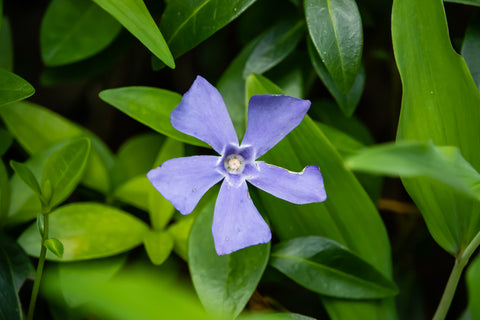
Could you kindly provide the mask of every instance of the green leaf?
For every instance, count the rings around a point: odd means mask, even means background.
[[[480,6],[480,0],[443,0],[446,2],[456,3],[469,5],[476,6]]]
[[[331,240],[315,236],[296,238],[276,245],[273,249],[272,254],[271,265],[299,284],[319,294],[341,298],[354,299],[376,299],[383,298],[397,294],[398,290],[393,282],[389,280],[372,266],[352,253],[346,248]]]
[[[148,210],[150,217],[151,225],[154,230],[163,230],[170,220],[175,211],[175,209],[171,203],[167,200],[151,185],[149,192]],[[157,167],[162,163],[170,159],[181,157],[185,155],[183,144],[173,139],[167,138],[158,154],[153,167]]]
[[[13,138],[9,132],[2,128],[0,128],[0,156],[3,156],[10,147],[13,142]]]
[[[304,30],[304,21],[282,21],[268,30],[258,41],[253,51],[246,62],[243,72],[243,77],[246,78],[249,74],[254,73],[262,74],[272,68],[286,58],[295,48],[303,36]]]
[[[466,31],[461,50],[461,53],[467,64],[471,74],[478,88],[480,88],[480,58],[478,57],[478,53],[480,50],[480,15],[476,14],[471,19]],[[480,0],[479,1],[479,7],[480,5]]]
[[[58,239],[54,238],[50,238],[46,240],[45,240],[44,244],[47,249],[54,254],[59,258],[62,258],[64,251],[64,247],[62,243]]]
[[[154,188],[148,180],[145,173],[128,180],[115,189],[113,196],[117,199],[123,202],[137,207],[143,210],[147,211],[149,208],[149,195],[152,190],[151,189],[155,190]]]
[[[2,233],[0,233],[0,318],[3,319],[21,320],[23,318],[22,313],[22,308],[18,294],[17,294],[27,277],[32,276],[34,272],[33,268],[29,259],[20,247],[12,240]]]
[[[199,213],[192,228],[189,240],[188,255],[189,268],[194,286],[202,303],[208,312],[230,318],[235,318],[243,309],[253,293],[259,282],[267,263],[270,250],[270,244],[255,245],[235,252],[228,255],[218,256],[215,251],[211,227],[216,196],[211,196],[218,191],[218,188],[214,188],[202,200],[195,210]]]
[[[80,138],[73,141],[64,146],[53,154],[47,161],[43,170],[42,177],[42,191],[51,189],[52,193],[51,194],[49,205],[53,207],[59,204],[66,199],[77,186],[81,179],[86,165],[90,150],[90,141],[86,138]],[[46,189],[47,181],[50,183],[50,187]]]
[[[324,64],[335,84],[342,93],[347,94],[354,84],[360,66],[363,42],[362,24],[360,15],[355,0],[304,0],[304,6],[307,25],[312,40]]]
[[[94,55],[109,45],[122,29],[119,23],[103,10],[89,0],[53,0],[49,5],[43,17],[40,32],[40,46],[42,58],[44,62],[47,66],[58,66],[76,62]]]
[[[174,223],[169,226],[167,231],[171,234],[174,239],[175,244],[174,245],[174,250],[180,257],[186,261],[188,261],[188,253],[187,255],[189,237],[193,224],[195,220],[195,215],[183,216]]]
[[[307,115],[300,125],[261,158],[267,162],[294,171],[301,171],[306,165],[319,165],[323,177],[328,198],[325,202],[306,205],[295,205],[276,198],[264,192],[258,192],[276,234],[281,241],[304,236],[316,235],[331,239],[345,246],[355,254],[373,266],[388,278],[391,274],[391,262],[389,241],[384,225],[373,203],[354,175],[346,169],[341,157],[321,130]],[[323,297],[322,302],[333,319],[373,319],[378,318],[395,319],[395,307],[391,298],[378,302],[355,302]],[[258,94],[279,93],[265,91],[265,87],[272,86],[268,79],[257,75],[251,75],[247,80],[247,96]]]
[[[153,166],[156,157],[160,149],[165,138],[157,133],[152,133],[138,135],[131,138],[121,145],[117,153],[117,157],[114,168],[112,170],[113,185],[116,186],[128,180],[140,175],[145,175]]]
[[[10,25],[8,17],[3,17],[0,27],[0,68],[4,68],[5,70],[12,71],[13,69],[13,51],[12,34]]]
[[[191,1],[168,1],[167,6],[162,16],[160,26],[165,35],[168,44],[174,56],[178,57],[197,45],[235,19],[251,5],[256,1],[254,0],[223,0],[219,1],[205,0],[193,0]]]
[[[477,133],[480,120],[480,94],[469,72],[465,61],[456,53],[451,44],[442,1],[436,0],[395,0],[392,13],[392,33],[395,57],[402,81],[403,87],[402,107],[396,140],[416,140],[426,142],[432,140],[435,145],[446,145],[458,147],[464,158],[478,171],[480,170],[480,140],[471,138]],[[402,179],[406,189],[420,210],[430,232],[437,243],[454,256],[462,247],[466,247],[480,229],[480,206],[461,194],[455,193],[448,187],[425,178]]]
[[[62,283],[62,289],[64,294],[68,292],[68,296],[77,300],[89,300],[85,308],[78,309],[78,313],[93,310],[90,314],[85,315],[81,318],[91,318],[93,313],[95,318],[124,320],[139,319],[172,319],[187,320],[191,319],[200,320],[213,320],[212,316],[208,315],[202,308],[197,299],[192,293],[179,286],[178,281],[167,276],[160,276],[158,272],[140,269],[140,270],[128,270],[117,275],[114,280],[99,284],[95,277],[90,277],[89,273],[68,279]],[[48,273],[45,277],[44,287],[48,296],[52,302],[61,301],[59,283],[58,278]],[[92,272],[97,271],[93,268]]]
[[[92,0],[110,14],[117,20],[131,33],[138,39],[158,58],[171,68],[175,68],[175,63],[172,55],[163,36],[142,0],[124,0],[120,1],[110,0]]]
[[[468,307],[471,312],[471,319],[480,319],[480,306],[478,302],[480,298],[480,256],[477,256],[472,262],[468,268],[466,272],[466,280],[468,292]]]
[[[87,278],[98,285],[103,285],[119,272],[121,268],[125,263],[126,259],[126,255],[118,255],[110,258],[73,262],[58,264],[58,281],[65,300],[70,307],[77,307],[92,300],[90,297],[80,297],[74,294],[71,294],[70,285],[72,281]]]
[[[420,176],[432,178],[444,184],[453,188],[457,191],[474,198],[480,201],[480,174],[464,159],[459,151],[457,147],[439,147],[435,146],[431,143],[426,143],[410,141],[403,141],[396,144],[387,144],[366,149],[347,159],[346,164],[350,169],[366,172],[392,176],[409,177],[415,177]]]
[[[15,172],[26,185],[34,192],[40,197],[42,196],[42,192],[41,191],[40,186],[36,178],[32,172],[26,164],[20,163],[13,160],[11,160],[10,165]]]
[[[126,87],[122,88],[112,89],[102,91],[99,95],[101,99],[123,112],[129,116],[154,130],[167,136],[178,140],[184,142],[200,146],[208,147],[206,144],[197,139],[182,133],[173,128],[170,122],[170,112],[181,102],[181,96],[174,92],[166,90],[148,87]]]
[[[29,83],[20,77],[4,69],[0,69],[0,107],[7,104],[28,98],[34,94],[35,90]]]
[[[32,155],[39,153],[59,143],[75,137],[87,136],[91,140],[92,148],[83,179],[84,184],[96,190],[106,193],[110,190],[110,182],[109,171],[113,164],[113,156],[110,151],[101,140],[90,132],[55,113],[48,109],[32,103],[26,102],[20,102],[0,108],[0,115],[10,132],[28,153]]]
[[[70,261],[85,260],[110,256],[127,251],[141,244],[148,228],[142,221],[116,208],[96,203],[75,203],[58,208],[49,215],[49,236],[57,239],[63,243],[65,251],[61,260],[53,254],[47,253],[47,259],[53,260]],[[29,255],[38,257],[40,248],[40,236],[34,223],[19,237],[18,242]]]
[[[1,228],[5,222],[6,218],[8,214],[10,203],[10,185],[8,177],[7,171],[3,162],[4,161],[0,161],[0,230]]]
[[[365,70],[361,64],[353,85],[347,93],[343,93],[339,90],[318,54],[315,50],[311,41],[308,41],[308,50],[311,62],[316,72],[345,115],[349,117],[353,114],[360,100],[364,89],[365,79]]]
[[[162,231],[150,231],[146,236],[144,240],[145,249],[149,257],[151,262],[155,265],[161,265],[169,256],[174,246],[174,240],[170,233]]]

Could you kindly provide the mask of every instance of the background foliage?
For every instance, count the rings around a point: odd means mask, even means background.
[[[480,20],[477,0],[393,0],[238,0],[212,1],[84,0],[0,1],[0,256],[0,319],[23,319],[41,274],[46,253],[45,273],[35,311],[35,319],[312,319],[428,319],[434,315],[438,319],[480,319],[480,259],[474,255],[480,242],[480,93]],[[219,257],[214,253],[211,225],[216,189],[207,193],[192,214],[182,217],[150,184],[144,174],[171,158],[212,152],[205,143],[175,130],[170,123],[170,114],[198,74],[219,88],[239,136],[244,135],[249,97],[256,94],[285,94],[313,101],[308,114],[300,125],[261,159],[297,172],[307,165],[320,165],[328,197],[325,203],[296,206],[257,190],[250,192],[256,206],[272,227],[273,241]],[[449,300],[456,293],[447,315]]]

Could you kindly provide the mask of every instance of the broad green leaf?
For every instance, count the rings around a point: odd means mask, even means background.
[[[48,250],[59,258],[62,258],[64,251],[64,247],[62,243],[58,239],[54,238],[50,238],[46,240],[45,240],[44,244],[45,246]]]
[[[182,216],[179,220],[169,226],[167,230],[172,236],[175,242],[174,246],[174,250],[183,260],[188,261],[188,249],[189,237],[193,224],[195,220],[195,215],[191,214],[187,216]]]
[[[142,221],[119,209],[97,203],[75,203],[60,207],[49,215],[49,237],[56,238],[64,244],[64,252],[62,260],[47,251],[47,259],[53,260],[72,261],[85,260],[110,256],[127,251],[141,244],[148,228]],[[38,257],[40,248],[40,236],[34,223],[19,237],[18,242],[29,255]]]
[[[149,231],[144,240],[144,245],[147,253],[151,261],[155,265],[161,265],[169,256],[174,246],[174,240],[170,233],[163,231]]]
[[[145,175],[153,166],[157,155],[165,138],[160,135],[155,133],[148,133],[135,136],[126,141],[119,149],[117,153],[117,158],[115,166],[113,170],[113,174],[114,185],[139,175]]]
[[[45,190],[51,189],[52,195],[51,193],[49,204],[52,208],[59,204],[67,198],[76,187],[82,178],[84,170],[86,166],[90,151],[90,141],[86,138],[80,138],[72,141],[55,152],[47,161],[43,170],[42,177],[42,191],[46,198],[47,196]],[[48,180],[51,186],[46,188]]]
[[[331,126],[318,122],[315,123],[321,130],[336,149],[338,152],[344,159],[349,156],[356,154],[360,150],[366,146],[349,135]]]
[[[304,6],[307,25],[312,40],[319,55],[335,84],[342,93],[347,94],[352,87],[357,77],[357,74],[360,67],[363,42],[362,24],[360,15],[355,0],[304,0]]]
[[[480,6],[480,0],[443,0],[446,2],[456,3],[469,5],[476,6]]]
[[[325,65],[321,60],[311,41],[308,41],[308,50],[311,62],[316,72],[345,115],[349,117],[353,114],[359,102],[363,92],[365,81],[365,70],[361,64],[353,84],[349,91],[346,93],[341,92],[335,84]]]
[[[172,55],[163,36],[142,0],[124,0],[120,1],[110,0],[92,0],[98,5],[110,14],[117,20],[131,33],[138,39],[159,59],[171,68],[175,68],[175,63]]]
[[[304,30],[304,21],[282,21],[268,30],[258,41],[253,51],[246,62],[243,72],[243,77],[246,78],[249,74],[254,73],[262,74],[275,66],[288,56],[295,48],[303,36]]]
[[[191,49],[206,39],[236,18],[256,1],[254,0],[223,0],[219,1],[205,0],[193,0],[189,1],[168,1],[167,6],[162,16],[160,26],[165,36],[167,42],[174,56],[178,57]]]
[[[3,68],[11,72],[13,68],[13,51],[12,34],[10,25],[9,21],[7,17],[3,17],[3,19],[0,25],[0,68]]]
[[[32,103],[26,102],[20,102],[0,108],[0,115],[10,132],[28,153],[32,155],[39,153],[49,148],[58,143],[75,137],[86,136],[91,140],[92,148],[85,172],[82,182],[86,185],[96,190],[106,193],[110,190],[110,182],[109,171],[113,165],[113,156],[110,151],[101,140],[91,133],[48,109]]]
[[[4,225],[6,218],[8,214],[10,202],[10,185],[8,177],[7,171],[3,162],[4,161],[0,161],[0,230],[3,225]]]
[[[300,125],[261,158],[267,162],[298,172],[308,165],[319,165],[324,180],[327,196],[326,202],[306,205],[295,205],[276,198],[264,192],[258,192],[277,236],[282,241],[303,236],[317,235],[331,239],[343,245],[374,267],[387,277],[391,277],[391,262],[389,240],[384,226],[376,208],[353,174],[345,168],[341,157],[321,130],[307,115]],[[395,319],[395,309],[392,298],[377,302],[349,301],[323,297],[322,302],[333,319],[373,319],[378,318]],[[269,92],[264,89],[269,86],[267,78],[252,74],[247,80],[247,96],[258,94],[274,94],[279,92]]]
[[[99,52],[111,43],[121,30],[120,24],[108,14],[90,0],[53,0],[49,5],[43,17],[40,32],[40,46],[42,58],[44,62],[47,66],[57,66],[72,63],[89,57]]]
[[[480,88],[480,59],[478,56],[478,52],[480,52],[480,15],[476,13],[470,21],[469,25],[468,25],[461,49],[461,53],[467,64],[471,74],[478,88]],[[480,0],[478,2],[480,7]]]
[[[2,128],[0,128],[0,156],[3,156],[8,149],[9,149],[13,141],[13,138],[9,132]]]
[[[99,285],[95,277],[90,277],[89,273],[83,273],[64,281],[61,285],[63,293],[77,300],[89,300],[85,308],[79,309],[78,313],[86,312],[93,309],[93,314],[83,316],[82,318],[92,318],[126,320],[138,319],[143,320],[151,319],[206,320],[211,320],[215,319],[204,311],[195,296],[180,285],[176,280],[152,271],[140,269],[135,271],[128,270],[119,274],[113,279]],[[60,292],[60,285],[57,277],[48,273],[45,277],[44,287],[50,300],[61,301]],[[97,271],[93,268],[92,272]]]
[[[102,285],[106,283],[116,274],[120,271],[120,268],[124,265],[126,258],[125,254],[109,258],[84,261],[73,262],[58,264],[58,272],[60,288],[67,303],[70,307],[77,307],[92,300],[88,297],[80,298],[74,294],[72,296],[69,285],[73,281],[74,281],[80,277],[83,278],[87,277],[98,285]]]
[[[480,298],[480,256],[477,256],[472,262],[469,266],[466,272],[466,280],[468,291],[468,307],[471,313],[471,319],[480,319],[480,306],[478,302]]]
[[[175,209],[171,203],[167,200],[152,186],[149,191],[148,200],[148,208],[152,230],[163,230],[170,220],[175,211]],[[183,144],[173,139],[167,138],[157,156],[153,167],[157,167],[164,162],[170,159],[181,157],[185,155]]]
[[[243,309],[253,293],[259,282],[268,261],[270,249],[270,244],[255,245],[235,252],[228,255],[218,256],[215,251],[211,227],[216,197],[214,193],[219,189],[215,188],[206,195],[197,209],[198,215],[192,228],[189,240],[188,255],[189,268],[194,286],[202,303],[208,312],[229,318],[235,318]]]
[[[4,105],[21,100],[25,99],[29,97],[34,94],[35,90],[28,82],[13,73],[1,68],[0,69],[0,108]]]
[[[323,295],[349,299],[376,299],[383,298],[397,294],[398,290],[394,283],[369,264],[352,253],[346,248],[331,240],[315,236],[296,238],[276,245],[273,249],[270,264],[296,282],[308,289]]]
[[[111,89],[102,91],[99,95],[101,99],[123,112],[134,119],[160,133],[183,142],[206,147],[208,146],[197,139],[182,133],[173,128],[170,122],[170,112],[181,102],[181,96],[177,93],[171,91],[149,87],[125,87],[123,88]]]
[[[154,188],[148,180],[145,173],[128,180],[115,189],[112,195],[117,199],[121,201],[147,211],[149,208],[149,195],[152,190],[156,190]]]
[[[480,175],[462,156],[458,149],[454,147],[439,147],[435,146],[431,143],[426,143],[410,141],[403,141],[396,144],[388,144],[369,148],[362,151],[346,160],[346,165],[351,169],[366,172],[393,176],[408,177],[415,177],[419,176],[428,177],[436,180],[455,189],[455,190],[480,201]]]
[[[476,138],[480,121],[480,95],[464,61],[451,46],[442,0],[395,0],[392,13],[392,31],[394,51],[403,86],[402,108],[398,127],[397,140],[416,140],[426,142],[432,140],[435,145],[445,145],[458,147],[464,158],[478,171],[480,167],[480,140]],[[402,179],[406,189],[420,210],[435,241],[448,252],[454,254],[467,245],[480,229],[480,206],[464,196],[454,192],[448,187],[424,178]]]
[[[42,192],[40,188],[40,185],[36,178],[32,172],[26,164],[20,163],[13,160],[11,160],[10,165],[15,172],[22,181],[34,192],[40,197],[42,196]]]
[[[0,234],[0,319],[19,320],[23,319],[21,306],[18,291],[27,277],[33,274],[33,268],[28,258],[18,245],[3,234]]]

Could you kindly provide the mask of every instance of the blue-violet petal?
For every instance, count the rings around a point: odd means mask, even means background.
[[[184,95],[181,102],[171,113],[171,122],[173,127],[177,130],[201,140],[212,146],[214,150],[221,154],[225,146],[232,144],[238,145],[238,139],[234,128],[222,97],[216,88],[212,86],[209,82],[198,75],[191,87]]]
[[[256,152],[256,158],[258,158],[269,150],[274,146],[296,127],[300,124],[307,112],[310,106],[310,101],[282,95],[257,95],[250,98],[248,109],[248,120],[246,132],[242,142],[242,146],[250,145],[254,147]]]
[[[316,202],[321,202],[326,200],[326,194],[324,186],[323,179],[318,166],[307,166],[302,172],[296,173],[277,166],[270,165],[262,161],[257,161],[256,164],[259,170],[255,177],[248,179],[247,181],[258,188],[263,190],[277,197],[295,204],[304,204]]]
[[[271,233],[268,226],[255,207],[248,193],[247,185],[245,181],[237,187],[232,186],[225,180],[222,184],[215,206],[212,230],[216,251],[218,255],[224,255],[252,245],[269,242],[271,238]]]
[[[147,176],[150,181],[157,190],[162,194],[164,198],[170,201],[175,208],[183,214],[187,214],[191,213],[203,195],[214,185],[224,177],[216,168],[221,157],[216,156],[193,156],[191,157],[176,158],[164,162],[160,167],[150,170]]]

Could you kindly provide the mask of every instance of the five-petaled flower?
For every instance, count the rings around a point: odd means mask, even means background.
[[[198,76],[179,104],[171,113],[171,124],[179,131],[197,138],[209,144],[220,156],[196,156],[171,159],[149,172],[147,176],[153,186],[183,214],[191,213],[203,195],[214,185],[224,178],[215,205],[212,229],[216,252],[221,256],[252,245],[269,242],[271,238],[270,229],[257,210],[249,196],[247,182],[277,197],[296,204],[302,204],[325,201],[326,197],[323,180],[318,166],[307,166],[300,174],[256,160],[274,146],[301,122],[310,106],[310,101],[282,95],[255,95],[249,101],[247,130],[240,145],[224,102],[219,92],[203,78]]]

